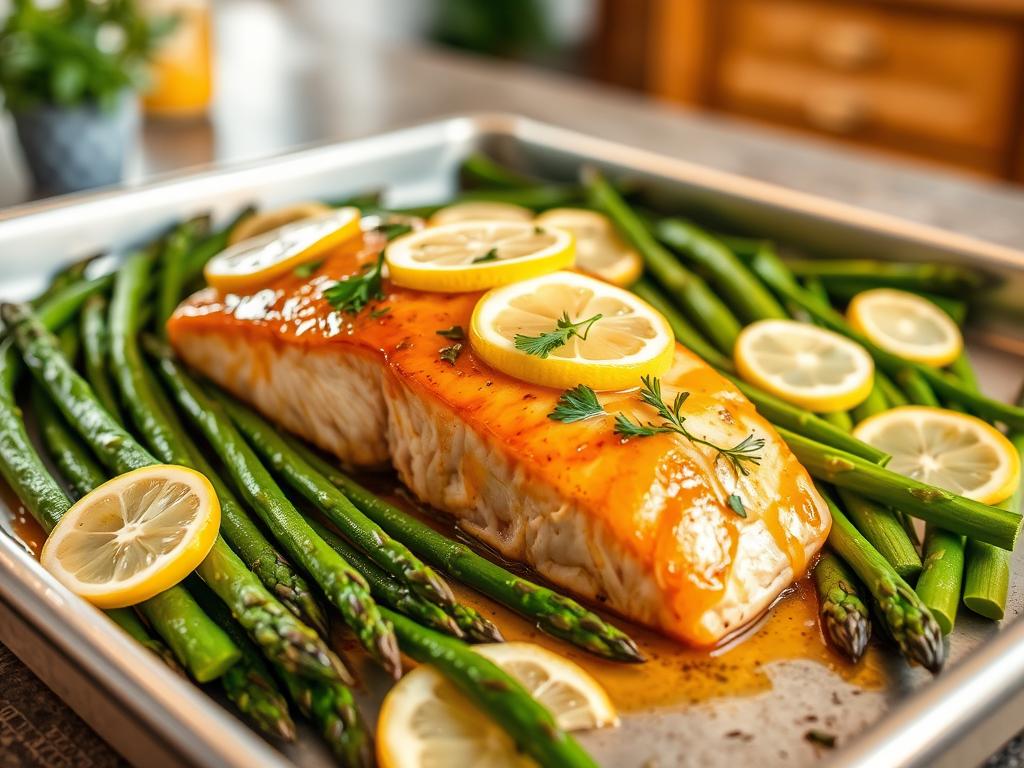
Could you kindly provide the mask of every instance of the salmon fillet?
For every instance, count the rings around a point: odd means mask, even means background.
[[[614,434],[611,414],[568,425],[548,418],[561,392],[519,381],[487,367],[465,346],[454,365],[439,359],[439,349],[453,343],[436,331],[467,325],[479,294],[425,294],[384,284],[386,313],[341,314],[324,301],[320,292],[376,257],[384,241],[369,234],[330,255],[311,278],[284,277],[246,296],[205,289],[184,302],[168,323],[169,337],[181,358],[276,422],[357,468],[392,464],[402,481],[421,501],[456,517],[461,527],[511,559],[527,563],[553,583],[695,646],[714,644],[759,616],[807,567],[827,536],[831,522],[827,507],[784,442],[739,391],[686,349],[678,346],[671,370],[662,379],[663,396],[670,402],[678,390],[689,391],[685,423],[694,435],[730,447],[752,434],[765,440],[761,464],[742,477],[713,450],[672,433],[626,440]],[[646,423],[657,416],[631,392],[600,394],[608,413],[627,412]],[[745,518],[729,507],[731,493],[741,497]]]

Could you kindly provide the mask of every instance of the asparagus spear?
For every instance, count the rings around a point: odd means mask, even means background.
[[[935,394],[956,402],[989,420],[1004,422],[1013,429],[1024,429],[1024,406],[1010,405],[987,397],[971,389],[941,370],[920,364],[909,362],[876,346],[849,326],[841,315],[830,307],[824,307],[793,280],[791,275],[772,250],[763,248],[751,262],[751,267],[777,294],[799,306],[827,327],[860,343],[872,356],[878,366],[891,375],[898,375],[903,369],[911,369],[931,387]]]
[[[353,503],[391,535],[407,544],[413,551],[453,578],[473,588],[524,617],[543,631],[602,657],[618,661],[639,662],[643,659],[634,641],[625,634],[569,598],[515,575],[477,554],[464,544],[451,540],[365,489],[295,438],[287,437],[289,444],[314,468],[342,491]]]
[[[408,616],[423,625],[459,638],[465,637],[465,633],[453,619],[438,606],[413,594],[409,588],[398,583],[340,536],[308,516],[307,521],[316,533],[336,551],[364,577],[369,585],[374,599],[380,603]]]
[[[237,215],[225,228],[208,235],[199,242],[185,255],[183,267],[177,287],[178,293],[177,300],[180,300],[183,289],[201,277],[205,265],[212,257],[226,248],[231,234],[237,225],[255,213],[255,207],[249,206],[240,211]]]
[[[946,653],[939,626],[926,607],[910,587],[858,531],[823,488],[818,487],[826,501],[833,517],[828,543],[852,569],[871,593],[879,608],[878,616],[906,658],[912,662],[920,664],[933,673],[937,673],[943,665]]]
[[[49,301],[56,295],[72,285],[83,280],[86,269],[101,254],[94,254],[78,260],[59,270],[52,278],[46,289],[38,296],[29,303],[34,307],[38,308]]]
[[[222,684],[229,699],[248,721],[262,732],[284,741],[291,742],[295,740],[295,726],[289,712],[288,702],[278,689],[274,678],[257,649],[233,619],[230,612],[202,580],[193,574],[186,579],[188,589],[208,615],[228,634],[241,650],[242,658],[222,680]]]
[[[324,614],[303,578],[280,556],[249,516],[220,476],[215,472],[177,421],[174,409],[144,363],[137,343],[137,333],[141,325],[140,312],[147,285],[151,257],[144,252],[128,257],[118,274],[111,311],[111,356],[118,383],[134,422],[154,451],[163,461],[193,467],[208,477],[221,503],[221,532],[269,591],[274,595],[295,615],[306,620],[313,628],[323,631],[327,625]]]
[[[900,576],[910,583],[914,583],[922,569],[922,561],[900,518],[891,510],[867,499],[853,491],[845,488],[836,489],[846,512],[861,533],[890,564]]]
[[[161,330],[179,303],[185,280],[186,260],[190,252],[209,225],[208,216],[190,220],[175,228],[164,243],[160,259],[160,278],[157,284],[156,315],[157,327]]]
[[[463,180],[482,186],[507,189],[518,189],[538,185],[538,180],[526,176],[499,164],[483,153],[475,152],[466,157],[460,166],[460,175]]]
[[[805,410],[792,405],[744,381],[736,376],[731,360],[709,346],[689,324],[679,311],[672,307],[655,287],[641,280],[633,289],[666,317],[681,343],[695,352],[727,378],[756,406],[759,412],[776,426],[782,426],[804,435],[879,463],[885,463],[889,458],[887,454],[859,440],[844,430]]]
[[[841,559],[827,548],[822,554],[813,572],[819,603],[821,625],[828,639],[836,648],[853,662],[857,662],[864,653],[871,634],[871,624],[868,609],[859,594],[855,578]]]
[[[878,466],[856,456],[821,444],[780,427],[779,432],[800,462],[815,478],[856,492],[882,504],[887,504],[955,532],[981,540],[1012,551],[1021,527],[1021,516],[965,498],[907,477]]]
[[[310,573],[341,613],[343,618],[373,658],[390,673],[396,676],[400,673],[400,661],[394,634],[371,597],[365,580],[311,529],[234,427],[221,405],[210,399],[184,371],[166,349],[154,344],[148,348],[157,359],[159,370],[177,402],[204,434],[235,480],[236,486],[292,558]]]
[[[984,274],[965,266],[930,262],[912,263],[862,259],[787,259],[786,265],[796,277],[814,277],[824,280],[826,287],[853,282],[861,286],[888,287],[914,291],[932,292],[957,297],[991,286],[992,280]]]
[[[185,674],[173,653],[162,641],[154,637],[132,609],[128,608],[118,608],[105,611],[106,615],[134,640],[159,658],[172,670],[183,675]]]
[[[456,201],[488,201],[505,202],[539,211],[560,207],[571,206],[579,202],[582,196],[580,188],[575,185],[561,185],[545,184],[543,185],[510,189],[475,189],[462,191]]]
[[[730,357],[740,329],[739,322],[728,308],[699,276],[683,267],[676,258],[657,241],[643,222],[606,180],[595,169],[585,169],[584,184],[590,202],[609,216],[629,242],[636,248],[643,258],[647,269],[684,310],[720,352]]]
[[[943,634],[949,634],[954,626],[962,588],[964,569],[964,537],[929,524],[926,528],[924,546],[924,566],[915,588],[916,592],[935,618]]]
[[[497,724],[511,736],[519,750],[532,758],[545,768],[598,768],[572,736],[559,729],[552,715],[529,695],[522,685],[496,665],[473,651],[462,642],[419,625],[402,615],[386,609],[381,609],[394,625],[403,651],[418,662],[431,664]]]
[[[734,312],[748,322],[763,319],[783,319],[789,316],[773,295],[732,252],[713,236],[690,222],[679,219],[671,218],[660,221],[654,230],[658,238],[676,251],[683,254],[707,274],[713,283],[729,302]]]
[[[85,381],[74,371],[60,352],[54,337],[43,328],[27,309],[6,303],[0,310],[23,354],[24,361],[70,423],[109,470],[120,473],[159,463],[120,426],[101,405]],[[232,609],[233,613],[265,653],[299,674],[330,679],[337,675],[340,663],[313,632],[300,623],[275,600],[219,535],[213,548],[198,568],[200,575]]]
[[[84,354],[84,374],[100,401],[112,416],[120,420],[122,416],[108,371],[107,360],[109,352],[109,337],[107,325],[107,300],[103,294],[94,294],[87,299],[83,305],[80,319],[81,337]]]
[[[834,412],[822,413],[821,417],[834,426],[844,431],[848,432],[852,430],[853,426],[853,422],[851,417],[847,411],[838,411]]]
[[[212,396],[220,402],[237,427],[270,468],[281,476],[310,503],[318,509],[354,544],[372,561],[394,579],[425,600],[443,607],[454,603],[454,597],[449,586],[435,571],[417,558],[404,544],[394,539],[353,505],[351,501],[312,467],[283,440],[279,431],[251,409],[220,393],[210,390]]]

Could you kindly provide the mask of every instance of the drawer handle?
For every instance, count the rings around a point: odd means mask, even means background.
[[[880,38],[876,30],[864,24],[849,22],[835,24],[820,35],[816,42],[817,53],[822,62],[837,69],[848,71],[862,70],[877,62],[882,56],[883,50]]]
[[[836,134],[849,135],[862,128],[867,124],[870,116],[869,106],[860,94],[848,91],[826,91],[810,95],[804,102],[804,113],[810,124],[817,129]]]

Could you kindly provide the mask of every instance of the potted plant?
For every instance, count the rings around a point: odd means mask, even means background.
[[[142,14],[134,0],[16,0],[0,31],[0,83],[6,108],[11,112],[25,157],[39,195],[56,194],[116,183],[122,179],[126,149],[138,128],[137,90],[144,84],[146,64],[160,37],[172,28],[174,19],[150,20]]]

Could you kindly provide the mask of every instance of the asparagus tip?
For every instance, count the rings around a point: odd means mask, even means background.
[[[825,630],[829,638],[836,647],[854,663],[860,660],[866,649],[871,633],[869,618],[858,611],[847,610],[842,618],[831,613],[826,613],[824,623]]]

